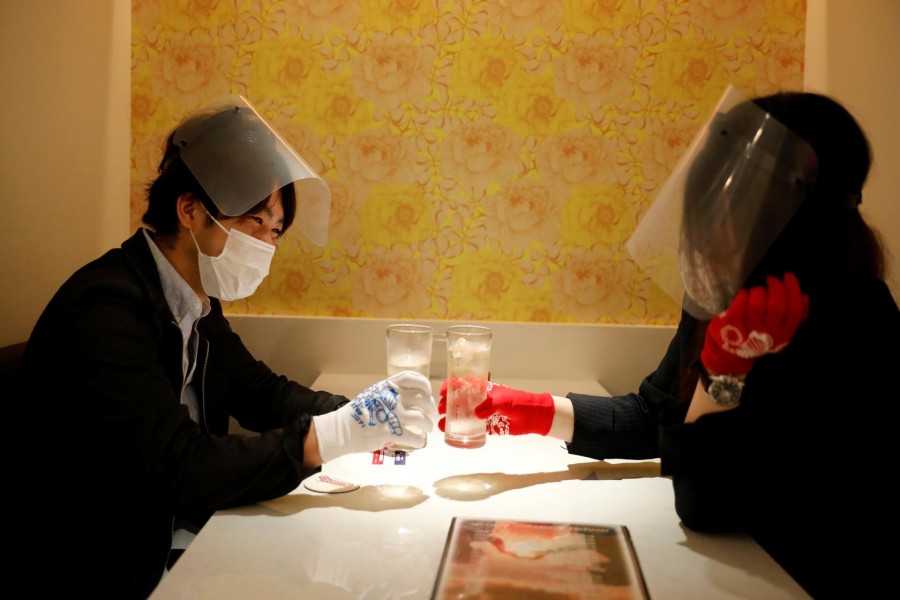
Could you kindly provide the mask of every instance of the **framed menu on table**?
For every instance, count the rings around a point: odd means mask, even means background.
[[[456,517],[452,520],[432,595],[432,600],[476,598],[522,598],[613,599],[617,600],[650,599],[627,527],[618,525],[465,518]]]

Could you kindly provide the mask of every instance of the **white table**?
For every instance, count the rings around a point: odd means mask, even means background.
[[[654,599],[705,598],[808,598],[801,588],[751,539],[742,535],[710,536],[684,529],[675,512],[671,481],[659,476],[659,461],[595,460],[568,454],[561,442],[538,436],[490,436],[484,449],[466,450],[446,446],[438,430],[429,435],[427,448],[409,453],[405,465],[394,465],[389,457],[381,464],[373,464],[372,453],[347,455],[323,467],[323,473],[360,484],[359,490],[340,494],[318,494],[301,487],[283,498],[219,512],[210,520],[170,574],[161,583],[151,598],[202,598],[429,599],[452,516],[465,516],[626,525],[630,530],[650,594]],[[322,374],[312,387],[350,396],[378,379],[378,375]],[[534,391],[604,393],[597,382],[514,380],[501,383]]]

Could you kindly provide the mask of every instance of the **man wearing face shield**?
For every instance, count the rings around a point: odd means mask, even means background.
[[[673,478],[678,513],[686,527],[704,531],[748,531],[813,597],[827,597],[853,587],[853,597],[867,597],[867,591],[885,589],[888,569],[877,569],[879,542],[871,538],[891,511],[879,460],[893,455],[890,404],[895,395],[891,375],[899,363],[900,312],[885,282],[886,260],[877,233],[866,224],[858,208],[871,160],[867,138],[851,115],[836,101],[814,93],[785,93],[748,100],[730,88],[677,167],[627,245],[633,257],[661,288],[682,304],[682,318],[660,366],[641,383],[638,393],[608,398],[571,393],[565,398],[495,385],[476,413],[504,424],[502,433],[547,435],[566,441],[569,452],[601,459],[661,457],[663,474]],[[859,515],[875,516],[875,522],[856,523]]]
[[[293,490],[323,463],[346,453],[372,451],[392,443],[420,447],[436,416],[428,379],[407,371],[373,384],[353,400],[308,388],[273,372],[249,353],[224,317],[220,301],[249,297],[268,273],[277,242],[297,218],[301,231],[316,245],[325,243],[331,195],[326,184],[242,97],[230,97],[183,121],[168,137],[158,176],[149,186],[145,225],[120,246],[77,271],[57,292],[35,326],[17,374],[20,386],[16,417],[39,432],[15,472],[14,484],[29,493],[26,518],[30,531],[18,553],[21,577],[36,575],[31,585],[44,596],[85,594],[95,598],[146,598],[206,521],[217,509],[275,498]],[[258,436],[228,434],[230,416]],[[370,413],[391,418],[360,419]]]

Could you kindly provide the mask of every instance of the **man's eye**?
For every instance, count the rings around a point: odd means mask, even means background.
[[[276,238],[276,239],[280,238],[282,234],[282,230],[277,228],[276,228],[272,230],[272,231]]]
[[[251,217],[254,222],[256,222],[257,225],[262,225],[263,223],[263,221],[261,217],[259,217],[253,216],[255,217]]]

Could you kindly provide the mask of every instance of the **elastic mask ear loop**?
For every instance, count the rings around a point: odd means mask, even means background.
[[[217,225],[228,235],[230,235],[231,231],[224,228],[225,227],[212,216],[201,202],[200,204],[204,211],[211,220]],[[197,249],[199,254],[204,255],[206,254],[200,249],[192,230],[189,230],[193,241]]]
[[[190,233],[192,237],[192,239],[199,254],[203,254],[202,250],[200,249],[192,230],[189,230]]]
[[[220,227],[226,234],[230,234],[230,230],[227,229],[209,213],[205,206],[202,202],[200,204],[204,211],[214,223]]]

